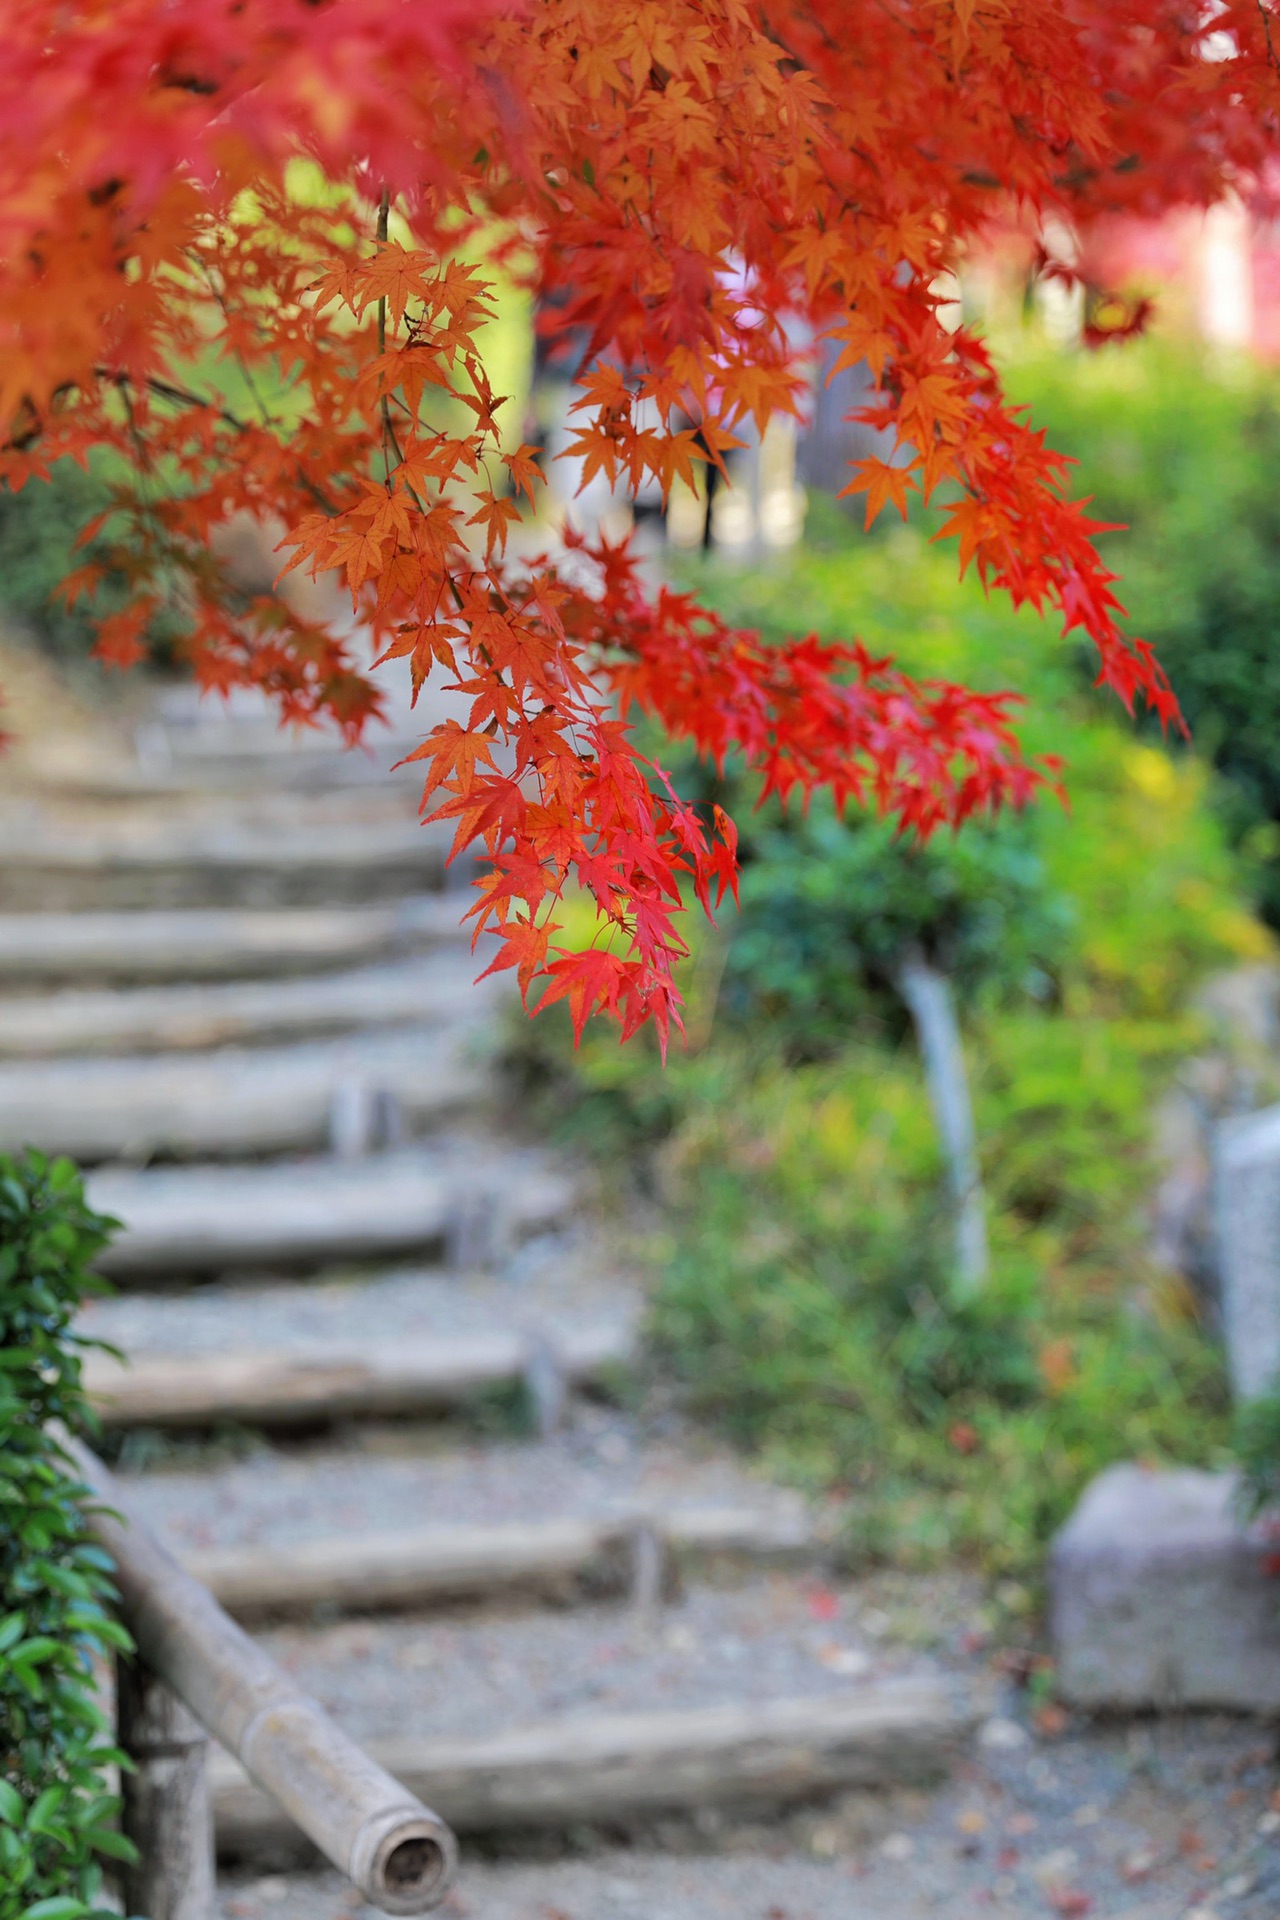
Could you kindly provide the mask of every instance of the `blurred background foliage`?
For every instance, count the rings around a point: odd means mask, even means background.
[[[123,578],[110,572],[95,596],[68,607],[57,592],[61,582],[88,558],[103,560],[110,541],[125,531],[120,518],[108,521],[97,538],[82,549],[75,544],[80,529],[109,509],[116,489],[131,479],[105,454],[84,469],[66,457],[53,464],[48,481],[13,492],[0,482],[0,624],[10,636],[27,639],[74,673],[88,660],[95,636],[94,620],[122,606],[127,592]],[[496,393],[506,398],[497,415],[503,446],[520,446],[528,424],[533,362],[532,306],[510,272],[486,259],[483,239],[468,250],[491,288],[492,319],[476,334]],[[211,347],[201,359],[178,371],[180,384],[215,399],[243,417],[262,407],[286,427],[302,404],[295,381],[282,371],[274,380],[257,369],[251,384],[236,359],[218,355]],[[180,607],[159,614],[150,631],[155,666],[173,667],[183,625]],[[467,416],[460,400],[438,395],[432,422],[440,431],[458,430]],[[165,487],[181,488],[177,472],[160,476]]]
[[[1263,910],[1272,925],[1280,925],[1280,651],[1274,641],[1280,610],[1280,391],[1275,374],[1241,359],[1192,357],[1169,343],[1153,339],[1135,348],[1083,356],[1025,352],[1013,367],[1011,385],[1049,432],[1051,442],[1079,460],[1079,491],[1093,496],[1096,517],[1130,529],[1102,539],[1110,563],[1121,575],[1132,628],[1152,640],[1177,692],[1199,753],[1220,772],[1211,797],[1233,846],[1246,850]]]
[[[1000,1572],[1027,1572],[1089,1476],[1117,1457],[1207,1462],[1226,1457],[1230,1422],[1220,1360],[1187,1283],[1152,1260],[1149,1222],[1157,1113],[1181,1066],[1210,1036],[1195,989],[1213,971],[1270,956],[1273,941],[1253,907],[1270,901],[1271,850],[1258,780],[1235,791],[1236,720],[1212,704],[1216,655],[1235,646],[1241,692],[1264,655],[1266,583],[1280,564],[1266,549],[1266,445],[1242,474],[1229,453],[1244,418],[1271,421],[1260,384],[1196,380],[1161,348],[1084,360],[1026,357],[1014,383],[1082,464],[1079,488],[1135,529],[1113,552],[1141,630],[1162,648],[1196,727],[1196,751],[1129,723],[1057,634],[955,580],[954,555],[912,524],[866,534],[830,501],[813,500],[805,549],[746,573],[713,558],[682,563],[681,581],[744,625],[860,636],[915,671],[1023,693],[1027,743],[1065,758],[1068,805],[1046,797],[1024,815],[916,847],[865,819],[755,811],[753,784],[735,768],[721,781],[665,751],[685,787],[730,805],[743,833],[742,911],[700,938],[688,970],[690,1047],[663,1072],[651,1048],[592,1033],[574,1056],[560,1010],[511,1030],[510,1062],[524,1092],[619,1183],[653,1200],[654,1332],[694,1405],[778,1469],[842,1502],[849,1552],[914,1563],[961,1551]],[[937,1139],[909,1022],[892,983],[896,964],[915,945],[949,973],[959,999],[987,1193],[994,1278],[976,1302],[955,1293]],[[1222,611],[1235,565],[1217,562],[1214,513],[1251,554],[1253,598],[1238,596],[1229,640]]]

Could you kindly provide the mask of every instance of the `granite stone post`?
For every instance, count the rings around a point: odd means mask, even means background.
[[[1218,1122],[1214,1135],[1213,1214],[1223,1334],[1233,1391],[1238,1403],[1257,1399],[1280,1384],[1280,1105]]]

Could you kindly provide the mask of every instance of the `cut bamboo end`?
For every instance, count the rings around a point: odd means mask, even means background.
[[[144,1662],[243,1767],[270,1812],[290,1833],[298,1829],[376,1906],[392,1914],[422,1913],[442,1897],[456,1868],[456,1840],[443,1820],[348,1737],[223,1611],[205,1588],[183,1570],[135,1512],[115,1478],[87,1448],[64,1436],[65,1451],[92,1498],[85,1506],[91,1532],[113,1560],[123,1616]]]
[[[423,1819],[412,1805],[371,1818],[355,1837],[350,1864],[350,1876],[354,1885],[376,1889],[376,1901],[385,1913],[413,1915],[438,1905],[456,1870],[456,1845],[443,1839],[438,1820]]]

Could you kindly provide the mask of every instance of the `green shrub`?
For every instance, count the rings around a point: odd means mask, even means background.
[[[702,942],[687,977],[692,1048],[661,1071],[653,1048],[591,1032],[575,1057],[560,1009],[518,1032],[528,1080],[614,1175],[634,1169],[663,1202],[663,1230],[652,1246],[654,1331],[695,1406],[781,1471],[846,1498],[851,1549],[909,1560],[969,1552],[993,1569],[1024,1573],[1091,1474],[1122,1456],[1207,1462],[1225,1457],[1230,1430],[1222,1368],[1184,1285],[1151,1263],[1143,1214],[1156,1180],[1151,1138],[1161,1096],[1206,1035],[1191,1002],[1209,971],[1271,952],[1207,800],[1209,776],[1196,759],[1145,740],[1085,686],[1053,632],[956,584],[953,561],[909,531],[871,543],[850,532],[825,550],[750,576],[708,567],[700,584],[731,618],[861,636],[913,670],[1026,692],[1029,746],[1065,756],[1069,809],[1047,796],[1023,817],[913,850],[863,821],[842,825],[819,806],[809,824],[750,813],[749,789],[729,791],[745,834],[744,911]],[[912,1035],[884,983],[893,955],[916,939],[954,970],[960,993],[988,1207],[994,1277],[978,1302],[955,1298],[937,1140]]]
[[[1243,1509],[1251,1517],[1265,1512],[1274,1517],[1280,1510],[1280,1393],[1271,1393],[1244,1405],[1237,1412],[1234,1435],[1235,1451],[1241,1471]]]
[[[87,656],[94,637],[88,606],[84,601],[69,609],[55,593],[62,580],[88,557],[74,545],[80,529],[105,508],[110,497],[104,482],[67,458],[55,464],[48,482],[32,482],[15,494],[0,486],[0,614],[19,625],[47,649],[67,661]],[[120,595],[109,587],[102,593],[101,608],[119,603]]]
[[[906,1022],[895,980],[907,951],[918,948],[951,978],[962,1000],[1052,996],[1070,921],[1065,902],[1048,889],[1039,852],[1025,821],[1013,818],[922,847],[881,822],[839,818],[829,804],[818,799],[806,815],[752,820],[748,828],[740,912],[725,959],[718,1016],[744,1029],[775,1026],[796,1058],[817,1056],[872,1023],[897,1036]]]
[[[120,1763],[94,1695],[93,1666],[131,1643],[112,1613],[110,1562],[90,1541],[77,1498],[82,1494],[51,1430],[51,1422],[83,1430],[88,1414],[80,1383],[80,1353],[85,1343],[71,1325],[82,1296],[102,1289],[87,1269],[115,1224],[89,1210],[74,1166],[31,1153],[22,1158],[0,1157],[0,1920],[106,1920],[100,1858],[131,1859],[133,1851],[115,1828],[119,1800],[106,1786],[107,1769]]]
[[[1130,529],[1105,540],[1109,562],[1119,572],[1132,628],[1152,641],[1174,684],[1198,749],[1223,776],[1213,797],[1233,843],[1253,853],[1261,903],[1272,924],[1280,925],[1280,648],[1275,641],[1280,602],[1280,394],[1274,373],[1238,364],[1207,365],[1156,341],[1097,355],[1029,355],[1016,369],[1013,382],[1055,444],[1079,459],[1075,490],[1093,497],[1096,516]]]

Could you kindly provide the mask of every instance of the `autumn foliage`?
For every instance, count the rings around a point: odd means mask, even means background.
[[[480,251],[541,291],[582,361],[577,444],[589,467],[633,487],[721,462],[743,420],[798,408],[808,373],[795,359],[798,316],[876,376],[868,415],[899,448],[850,475],[871,516],[919,494],[985,582],[1088,636],[1106,684],[1174,719],[1175,700],[1148,647],[1121,631],[1114,586],[1064,462],[1005,397],[982,339],[939,323],[950,274],[992,225],[1083,232],[1101,216],[1264,192],[1275,141],[1280,18],[1261,0],[584,0],[13,0],[0,72],[0,473],[16,488],[65,455],[109,454],[117,502],[100,534],[133,596],[100,630],[103,658],[129,664],[163,605],[206,685],[260,684],[292,720],[329,716],[352,738],[379,705],[376,659],[463,689],[469,717],[436,725],[420,747],[428,809],[486,856],[475,913],[534,996],[616,1013],[626,1031],[676,1018],[681,899],[690,889],[710,906],[735,882],[732,824],[688,807],[633,741],[628,718],[641,709],[716,760],[740,748],[783,796],[823,786],[921,831],[1026,797],[1047,775],[1020,755],[1011,699],[911,681],[853,640],[766,646],[672,592],[645,593],[626,546],[537,553],[521,523],[544,482],[532,448],[501,443],[479,336],[490,307]],[[271,594],[245,600],[216,558],[216,529],[245,512],[284,530],[284,565],[342,572],[358,617],[345,632],[301,619]],[[586,953],[558,945],[557,901],[574,882],[595,896],[602,933]],[[234,367],[245,405],[229,405],[218,367]],[[93,593],[92,565],[67,590]]]

